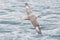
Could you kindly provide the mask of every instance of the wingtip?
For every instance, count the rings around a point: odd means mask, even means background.
[[[36,32],[37,30],[38,34],[42,34],[41,29],[38,27],[36,27]]]

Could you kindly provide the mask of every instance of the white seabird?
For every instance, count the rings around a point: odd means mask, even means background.
[[[38,23],[36,20],[39,16],[40,18],[40,15],[38,15],[32,14],[32,12],[29,5],[27,4],[29,3],[25,3],[25,9],[26,7],[27,16],[23,19],[28,20],[30,20],[32,24],[35,28],[38,33],[41,34],[42,33]]]

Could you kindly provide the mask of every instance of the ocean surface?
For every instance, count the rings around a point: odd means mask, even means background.
[[[60,0],[0,0],[0,40],[60,40]],[[33,26],[29,20],[23,20],[19,17],[22,16],[26,16],[27,15],[25,7],[25,4],[26,2],[29,3],[31,9],[33,14],[40,15],[41,15],[41,18],[37,18],[37,20],[41,28],[42,34],[38,34]]]

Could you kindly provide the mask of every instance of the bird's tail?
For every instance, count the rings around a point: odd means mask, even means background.
[[[31,14],[32,12],[28,3],[25,3],[25,6],[27,14]]]
[[[37,34],[42,34],[40,27],[36,26],[38,27],[35,27],[37,32],[39,33]]]

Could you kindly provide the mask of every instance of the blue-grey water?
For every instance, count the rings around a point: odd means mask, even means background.
[[[60,0],[0,0],[0,40],[60,40]],[[30,6],[33,13],[34,14],[42,15],[40,16],[42,17],[37,19],[37,20],[41,28],[42,32],[42,34],[38,34],[33,26],[30,21],[26,20],[21,20],[20,16],[23,16],[21,15],[26,16],[27,12],[26,14],[25,3],[28,2]]]

